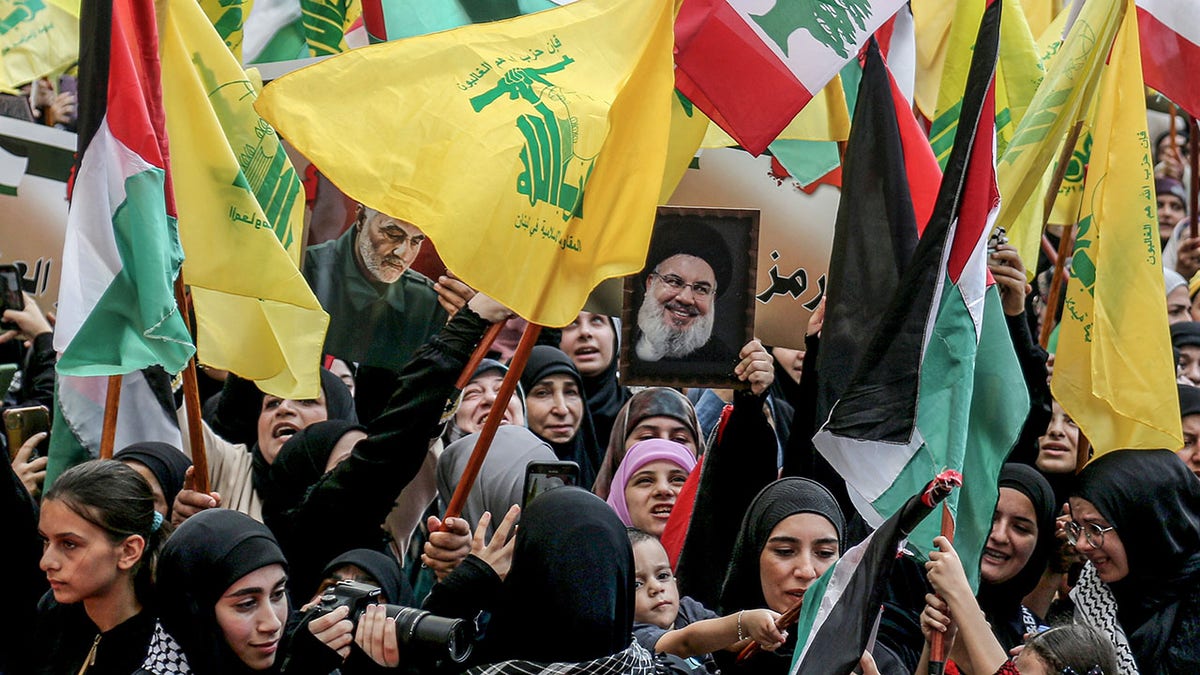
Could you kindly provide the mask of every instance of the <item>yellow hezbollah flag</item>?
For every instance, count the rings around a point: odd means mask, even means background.
[[[710,120],[681,93],[676,90],[672,98],[670,127],[668,147],[661,188],[658,200],[658,204],[667,204],[699,149],[708,129],[720,127],[710,124]]]
[[[181,242],[186,255],[183,271],[193,297],[197,327],[197,352],[201,362],[255,381],[263,391],[286,398],[315,398],[319,391],[320,358],[328,317],[299,272],[304,206],[302,186],[273,129],[254,111],[255,88],[194,0],[159,0],[164,105],[171,145],[171,165]]]
[[[253,0],[197,0],[209,22],[213,25],[222,40],[232,53],[239,64],[242,62],[242,50],[245,20],[249,16],[253,6]]]
[[[1112,41],[1124,11],[1124,3],[1086,2],[1058,51],[1014,135],[997,163],[997,175],[1002,201],[996,224],[1005,228],[1010,242],[1018,251],[1032,279],[1036,258],[1042,234],[1042,212],[1047,170],[1056,159],[1060,146],[1074,124],[1086,114]]]
[[[1036,46],[1019,0],[1004,0],[1000,30],[1000,40],[995,89],[996,103],[995,120],[997,155],[1003,153],[1032,100],[1043,75]],[[971,57],[986,4],[986,0],[964,0],[956,4],[956,10],[949,34],[946,57],[937,99],[937,111],[931,122],[930,142],[940,165],[944,168],[954,144]]]
[[[1085,122],[1082,127],[1055,198],[1049,223],[1061,225],[1074,225],[1079,218],[1086,170],[1092,141],[1091,127],[1087,124],[1095,118],[1094,107],[1096,103],[1094,97],[1084,117]],[[1070,12],[1070,8],[1061,11],[1040,37],[1038,46],[1044,68],[1048,70],[1054,57],[1058,52],[1063,42],[1063,32]],[[1057,169],[1057,161],[1047,170],[1045,187],[1039,190],[1038,194],[1044,194],[1049,187],[1049,180]],[[1037,208],[1037,217],[1044,217],[1044,208]]]
[[[79,12],[76,4],[72,15],[70,3],[57,3],[50,0],[0,0],[0,90],[13,91],[18,87],[46,75],[64,70],[79,59]]]
[[[431,237],[449,268],[469,285],[492,296],[531,322],[558,327],[573,321],[593,287],[606,278],[632,274],[643,266],[663,178],[673,95],[671,0],[580,0],[574,3],[530,15],[355,49],[277,79],[266,87],[255,107],[349,197],[413,223]]]
[[[1072,277],[1067,288],[1052,385],[1054,396],[1077,423],[1098,454],[1122,448],[1180,448],[1182,440],[1172,349],[1167,321],[1154,192],[1134,0],[1127,0],[1123,21],[1101,79],[1091,160],[1087,173],[1082,214],[1072,259]]]
[[[1064,4],[1062,0],[1022,0],[1027,21],[1034,35],[1043,35],[1047,28],[1055,23],[1064,10]],[[1064,3],[1068,6],[1072,3],[1068,2]]]
[[[917,63],[914,87],[914,102],[917,108],[926,119],[933,120],[936,114],[939,87],[942,81],[950,39],[951,24],[955,17],[957,3],[940,0],[909,0],[913,16]],[[980,18],[983,10],[981,6],[979,13]],[[979,22],[977,18],[976,30]]]

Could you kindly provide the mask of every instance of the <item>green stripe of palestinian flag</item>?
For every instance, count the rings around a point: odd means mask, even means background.
[[[64,249],[63,279],[60,288],[60,313],[55,335],[56,348],[63,351],[56,368],[63,375],[114,375],[158,364],[174,373],[182,369],[194,351],[186,327],[175,304],[172,281],[183,259],[173,217],[168,217],[164,207],[165,171],[147,163],[113,137],[105,124],[91,141],[77,177],[68,222],[68,236]]]
[[[84,377],[60,376],[55,382],[54,417],[48,455],[47,473],[44,485],[47,489],[62,472],[74,465],[99,456],[108,382],[108,377]],[[114,448],[118,450],[136,442],[157,441],[182,449],[182,438],[176,415],[170,377],[161,369],[153,368],[126,374],[122,379],[121,394],[116,426]]]
[[[949,466],[961,470],[965,486],[947,500],[956,523],[955,542],[973,587],[977,584],[979,557],[989,532],[998,493],[996,478],[1021,429],[1028,410],[1027,393],[995,286],[989,286],[983,296],[982,319],[976,343],[976,325],[959,286],[946,282],[935,326],[922,363],[917,425],[925,442],[887,489],[870,503],[879,514],[894,513],[928,477]],[[930,517],[914,530],[911,538],[918,550],[928,550],[940,530],[940,519]]]

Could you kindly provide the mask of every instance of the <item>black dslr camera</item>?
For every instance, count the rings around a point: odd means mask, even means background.
[[[447,658],[456,663],[463,663],[471,653],[475,626],[469,621],[439,617],[421,609],[386,604],[387,616],[395,618],[398,643],[402,650],[407,647],[426,652],[438,658]],[[350,606],[348,618],[356,626],[367,606],[377,604],[380,588],[350,580],[343,580],[325,590],[319,602],[310,612],[310,618],[316,618],[343,606]]]

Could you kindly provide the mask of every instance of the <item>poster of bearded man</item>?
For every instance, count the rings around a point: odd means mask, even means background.
[[[737,384],[734,372],[740,348],[753,338],[755,281],[759,222],[759,210],[659,206],[644,268],[639,273],[625,278],[622,311],[622,336],[619,367],[621,384],[728,388]]]

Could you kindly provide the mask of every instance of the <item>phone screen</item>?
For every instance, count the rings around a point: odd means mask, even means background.
[[[14,265],[0,265],[0,312],[9,309],[24,309],[24,300],[21,290],[21,280],[19,272]]]
[[[37,433],[49,431],[49,413],[45,406],[28,407],[7,409],[3,414],[3,418],[7,437],[10,459],[14,458],[23,443]],[[47,453],[48,437],[38,444],[33,456],[43,456]]]
[[[527,465],[524,489],[524,505],[528,505],[532,500],[542,493],[550,489],[567,485],[577,485],[579,478],[579,468],[577,464],[569,461],[547,462],[540,462],[534,461]]]

